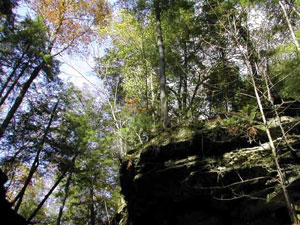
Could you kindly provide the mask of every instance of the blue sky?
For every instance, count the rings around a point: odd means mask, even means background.
[[[71,82],[76,86],[83,90],[87,89],[85,88],[93,89],[96,91],[103,90],[102,82],[98,79],[97,75],[93,69],[95,65],[95,60],[94,62],[95,57],[98,57],[104,54],[104,49],[107,43],[91,43],[90,49],[89,53],[87,57],[83,57],[78,55],[71,55],[73,56],[64,55],[61,59],[64,63],[61,68],[61,72],[60,77],[65,80]],[[113,5],[118,0],[107,0]]]
[[[104,54],[104,47],[108,43],[95,44],[97,43],[91,43],[87,51],[90,51],[84,57],[78,54],[68,55],[64,54],[58,58],[62,62],[60,78],[67,82],[71,82],[81,89],[87,89],[85,88],[94,89],[99,88],[103,89],[101,81],[97,78],[97,74],[93,70],[95,63],[94,58]],[[20,6],[16,10],[17,14],[21,16],[21,18],[29,14],[29,9],[21,2]],[[113,5],[118,0],[107,0]]]

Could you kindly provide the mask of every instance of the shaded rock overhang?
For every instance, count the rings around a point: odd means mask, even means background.
[[[188,127],[178,128],[161,134],[139,150],[133,152],[123,161],[120,172],[120,180],[123,194],[127,204],[127,217],[122,224],[141,225],[153,224],[160,225],[243,224],[290,224],[289,216],[285,207],[285,203],[277,177],[277,173],[269,143],[267,142],[261,143],[249,142],[249,138],[242,136],[231,136],[223,129],[217,126],[201,127]],[[269,122],[278,150],[278,156],[288,181],[288,189],[295,203],[300,202],[300,165],[299,161],[300,151],[291,151],[281,137],[277,129],[278,121],[274,120]],[[293,129],[288,138],[290,145],[297,149],[300,145],[300,137],[298,133],[298,119],[290,118],[282,118],[283,125],[287,128]],[[266,140],[262,126],[260,130],[261,140]]]

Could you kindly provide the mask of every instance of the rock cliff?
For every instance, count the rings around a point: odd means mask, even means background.
[[[260,225],[276,225],[291,224],[282,191],[278,182],[276,170],[270,146],[265,136],[264,129],[258,126],[256,128],[256,134],[263,143],[248,140],[250,138],[243,135],[232,135],[225,129],[215,124],[206,125],[195,127],[182,127],[161,133],[142,148],[132,152],[123,160],[120,172],[120,181],[122,190],[126,203],[119,215],[116,223],[122,225],[219,225],[224,224],[239,225],[243,224]],[[300,197],[300,150],[299,119],[291,118],[282,118],[284,128],[291,130],[288,137],[290,148],[282,139],[275,120],[269,122],[278,152],[279,162],[284,169],[286,178],[288,182],[287,186],[295,208],[299,209]],[[290,147],[294,148],[293,152]]]

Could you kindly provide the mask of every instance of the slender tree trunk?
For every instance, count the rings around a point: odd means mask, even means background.
[[[37,153],[35,157],[34,162],[33,162],[29,173],[23,186],[21,190],[18,194],[14,199],[12,202],[12,204],[16,204],[14,208],[17,213],[21,204],[26,190],[33,176],[39,165],[39,156],[42,149],[40,148]]]
[[[277,172],[279,179],[279,183],[282,189],[283,193],[286,203],[291,219],[293,223],[294,224],[298,224],[299,220],[298,222],[297,216],[293,207],[286,185],[287,181],[282,171],[282,169],[279,163],[278,158],[276,146],[275,147],[274,141],[271,135],[265,115],[261,100],[257,90],[258,90],[255,81],[254,77],[252,75],[252,82],[254,89],[256,98],[261,114],[266,131],[269,141],[272,151],[272,153]]]
[[[258,76],[258,66],[259,58],[252,43],[245,30],[241,25],[239,28],[240,34],[244,41],[246,42],[248,50],[248,55],[243,53],[246,63],[248,60],[247,66],[251,74],[251,78],[257,102],[263,121],[264,125],[270,145],[274,162],[279,179],[279,184],[282,190],[286,204],[288,210],[290,215],[291,220],[294,224],[298,224],[298,220],[289,195],[286,185],[287,181],[278,160],[277,150],[267,122],[262,103],[255,80]],[[265,74],[263,74],[263,78],[266,79]],[[235,38],[238,44],[239,44],[238,40],[239,39]]]
[[[183,110],[182,101],[182,89],[184,78],[183,79],[183,75],[182,73],[179,77],[179,83],[177,92],[179,97],[181,98],[178,98],[177,96],[178,107],[181,111]]]
[[[90,187],[90,197],[91,201],[90,206],[90,225],[96,225],[96,214],[94,204],[94,192],[93,187]]]
[[[201,81],[201,73],[199,73],[198,78],[196,83],[196,87],[194,89],[193,94],[189,103],[188,108],[187,110],[190,111],[192,109],[196,95],[201,85],[203,85],[205,82],[206,81],[208,80],[210,76],[208,76],[204,77]]]
[[[6,92],[4,96],[2,97],[0,102],[0,106],[2,106],[10,94],[11,92],[14,88],[18,82],[19,80],[23,75],[25,71],[28,67],[29,63],[27,63],[22,69],[22,70],[15,80],[14,81],[10,86],[9,88]],[[1,93],[1,97],[2,95],[4,93]]]
[[[162,33],[161,22],[161,10],[160,3],[161,5],[161,0],[156,0],[155,3],[155,10],[157,29],[157,40],[159,55],[159,59],[160,79],[160,92],[161,108],[160,106],[161,114],[161,118],[163,125],[165,129],[168,125],[168,100],[166,83],[165,66],[164,45]]]
[[[15,208],[14,208],[16,212],[18,211],[23,199],[24,195],[29,184],[31,180],[39,165],[39,160],[40,154],[43,149],[43,147],[51,125],[54,118],[54,115],[58,105],[59,101],[57,101],[57,102],[53,108],[50,119],[45,130],[43,137],[40,144],[39,144],[37,153],[31,167],[30,171],[24,184],[21,190],[12,202],[12,204],[16,204]]]
[[[60,175],[55,183],[45,196],[43,199],[34,211],[29,217],[27,220],[28,225],[34,217],[35,217],[38,212],[42,207],[49,197],[53,192],[58,185],[62,180],[66,174],[67,172],[70,168],[70,167],[68,168]]]
[[[288,15],[284,6],[282,3],[282,1],[279,1],[279,5],[280,5],[284,14],[285,19],[288,25],[288,27],[290,31],[292,38],[293,41],[297,49],[297,51],[300,51],[300,46],[295,34],[295,32],[294,32],[288,16]]]
[[[270,145],[274,162],[279,179],[279,184],[282,190],[286,204],[291,220],[295,225],[299,223],[297,216],[292,204],[286,185],[287,181],[281,167],[279,163],[276,146],[275,147],[274,141],[269,128],[262,103],[255,80],[258,74],[258,65],[257,67],[259,61],[256,52],[248,35],[245,35],[245,29],[240,26],[239,29],[239,33],[242,38],[246,42],[248,50],[248,54],[241,52],[243,56],[248,69],[251,74],[251,79],[255,94],[257,102],[263,121],[264,125]],[[238,39],[235,35],[234,38],[237,44],[241,44]],[[266,74],[262,73],[264,79],[266,79],[265,75]],[[269,83],[265,81],[266,85]],[[270,98],[270,96],[267,97]]]
[[[154,108],[155,96],[154,90],[153,79],[153,75],[154,74],[150,73],[150,83],[151,99],[151,114],[153,122],[153,127],[156,127],[156,123],[155,112]]]
[[[111,223],[110,220],[110,216],[109,215],[106,201],[104,201],[105,208],[107,220],[108,221],[108,225],[112,224]]]
[[[185,42],[184,47],[184,63],[183,80],[183,95],[182,93],[183,101],[183,109],[185,116],[187,112],[187,106],[188,90],[187,75],[188,69],[187,52],[187,47]]]
[[[63,212],[67,198],[68,198],[69,188],[71,182],[72,176],[72,172],[70,172],[66,182],[65,190],[63,199],[62,204],[59,210],[58,218],[57,219],[57,223],[55,224],[60,225],[61,225],[61,220],[63,213]]]
[[[17,62],[14,67],[12,71],[8,77],[7,77],[6,81],[2,87],[0,91],[0,96],[1,98],[4,91],[8,85],[10,81],[11,81],[14,76],[16,71],[21,64],[24,57],[29,48],[29,45],[27,45],[26,49],[23,53],[22,55]],[[28,65],[28,62],[27,63]]]
[[[147,89],[149,89],[148,80],[148,69],[146,56],[144,40],[144,32],[143,27],[139,28],[142,29],[142,44],[141,48],[143,57],[143,63],[145,74],[145,84],[146,88],[145,88],[146,104],[146,110],[149,111],[149,101],[148,97],[149,93],[148,95],[149,90]]]
[[[17,68],[14,68],[13,70],[7,78],[0,91],[0,97],[1,97],[4,91],[7,87],[10,82],[13,78],[15,74]]]
[[[15,113],[21,104],[24,98],[24,97],[28,90],[34,80],[38,75],[42,68],[44,64],[44,62],[43,62],[38,66],[36,67],[29,78],[24,84],[19,94],[11,108],[7,114],[6,118],[5,118],[0,127],[0,138],[2,138],[7,128]]]

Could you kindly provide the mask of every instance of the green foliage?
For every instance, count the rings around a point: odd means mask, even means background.
[[[194,135],[194,130],[186,127],[190,124],[200,123],[207,118],[216,118],[211,121],[211,126],[233,136],[247,136],[250,142],[256,140],[258,136],[257,125],[261,119],[256,106],[250,74],[255,68],[259,70],[255,76],[260,96],[266,96],[266,89],[262,74],[266,74],[280,91],[282,97],[290,97],[300,100],[299,55],[289,37],[290,33],[284,21],[277,1],[231,0],[215,0],[198,2],[190,0],[161,1],[161,26],[164,40],[167,86],[168,86],[169,117],[173,127],[163,129],[160,120],[160,85],[155,10],[155,4],[159,1],[143,0],[130,0],[127,9],[120,9],[118,18],[99,32],[110,37],[111,42],[104,56],[99,59],[99,73],[105,84],[105,102],[101,98],[101,104],[93,97],[72,87],[64,86],[53,88],[43,79],[38,79],[26,94],[26,102],[15,115],[14,122],[9,127],[9,131],[1,142],[6,158],[2,160],[13,175],[16,170],[26,178],[28,170],[13,169],[30,164],[41,142],[53,104],[59,97],[60,103],[49,131],[45,137],[38,172],[43,173],[48,168],[54,168],[44,180],[53,179],[66,169],[72,176],[62,220],[69,224],[91,224],[91,217],[94,216],[98,224],[105,224],[120,203],[120,196],[117,178],[118,164],[117,157],[126,157],[128,151],[152,144],[166,144],[172,142],[185,141]],[[34,19],[27,18],[16,22],[14,29],[1,20],[0,47],[0,86],[5,92],[14,83],[11,94],[3,106],[8,107],[35,68],[43,62],[43,77],[53,82],[59,72],[59,63],[51,55],[52,46],[49,39],[49,31],[39,16]],[[24,202],[19,211],[26,217],[33,211],[42,195],[45,186],[42,181],[31,186],[26,193]],[[65,195],[66,179],[58,187],[55,200],[56,206],[60,206]],[[42,209],[35,221],[44,220],[47,215],[55,219],[57,211]],[[290,13],[293,28],[298,39],[300,36],[296,13]],[[257,14],[264,24],[251,24]],[[43,18],[55,22],[57,18],[55,14],[53,18]],[[12,183],[16,190],[20,189],[16,182]],[[5,84],[10,74],[12,79]]]
[[[272,66],[273,79],[276,86],[283,98],[293,98],[298,100],[299,101],[300,99],[299,94],[300,90],[299,65],[300,59],[298,55],[297,56],[290,59],[291,58],[284,58],[280,57],[277,62],[277,63]],[[283,51],[280,51],[280,54],[284,54],[287,52]]]
[[[76,156],[74,167],[72,169],[72,180],[70,186],[66,204],[66,209],[62,219],[74,224],[90,223],[92,209],[95,214],[96,220],[103,224],[103,220],[107,215],[105,203],[110,213],[117,208],[117,200],[113,198],[117,185],[116,177],[118,168],[116,162],[112,157],[112,152],[106,144],[106,137],[103,137],[103,124],[99,123],[101,120],[101,114],[98,113],[98,109],[93,98],[84,94],[78,90],[70,89],[67,96],[68,107],[64,111],[60,125],[56,130],[55,140],[55,144],[60,150],[63,158],[58,161],[63,167],[64,163],[61,161]],[[58,195],[64,196],[63,187]]]
[[[126,126],[121,129],[120,131],[127,144],[135,149],[138,145],[142,144],[148,140],[150,133],[151,135],[152,125],[151,125],[153,122],[151,116],[144,113],[141,113],[134,115],[134,117],[128,122]]]
[[[38,17],[34,20],[28,17],[27,17],[22,21],[16,25],[15,30],[4,33],[2,35],[1,45],[4,43],[9,46],[4,47],[3,45],[3,49],[9,49],[17,51],[24,51],[28,47],[26,54],[31,57],[39,57],[41,53],[46,52],[46,43],[48,39],[47,34],[47,29],[40,18]]]
[[[230,107],[234,111],[236,111],[235,101],[235,97],[238,91],[242,86],[241,80],[239,76],[239,69],[233,65],[225,61],[220,62],[218,66],[214,69],[210,76],[208,83],[209,87],[208,92],[208,100],[214,109],[219,113],[228,112]]]
[[[155,43],[154,28],[152,24],[144,26],[132,15],[124,10],[121,15],[122,19],[120,22],[113,24],[113,28],[109,33],[114,36],[113,43],[115,50],[109,52],[108,56],[106,56],[106,63],[116,66],[114,67],[109,67],[108,75],[115,74],[115,67],[117,67],[121,69],[116,73],[119,73],[122,79],[122,83],[121,84],[122,88],[126,94],[125,98],[141,98],[146,101],[148,101],[148,97],[146,91],[150,89],[148,77],[152,75],[154,80],[153,72],[150,67],[153,62],[153,58],[156,54]],[[112,63],[115,59],[119,60],[116,65]]]
[[[258,134],[258,130],[254,126],[258,124],[259,119],[258,108],[250,105],[247,105],[242,108],[239,112],[233,113],[230,117],[220,121],[220,126],[226,130],[231,136],[241,135],[249,138],[250,142],[256,139]]]
[[[25,197],[24,202],[21,206],[19,212],[24,218],[28,218],[38,205],[40,201],[39,196],[44,191],[45,187],[44,180],[40,178],[42,177],[36,177],[32,182],[29,188],[27,189]],[[47,208],[43,207],[38,213],[35,218],[36,221],[45,220],[45,219],[47,215]]]

